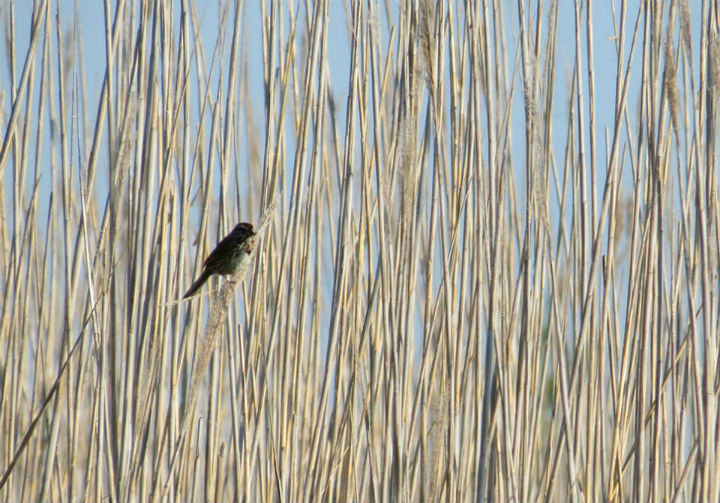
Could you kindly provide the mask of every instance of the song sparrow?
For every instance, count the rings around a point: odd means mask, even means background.
[[[255,232],[251,224],[243,222],[239,224],[224,238],[220,241],[216,247],[205,260],[202,273],[182,298],[187,298],[193,295],[209,279],[212,274],[229,275],[233,274],[238,271],[241,266],[248,262],[255,244],[254,240]]]

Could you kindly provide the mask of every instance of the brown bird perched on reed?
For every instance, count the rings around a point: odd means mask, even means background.
[[[244,222],[236,225],[232,231],[222,239],[204,261],[202,273],[183,296],[184,299],[193,296],[213,274],[226,275],[232,275],[248,262],[255,245],[255,232],[252,224]]]

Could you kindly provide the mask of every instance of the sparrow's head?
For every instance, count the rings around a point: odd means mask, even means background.
[[[237,224],[233,230],[233,234],[234,233],[242,234],[248,236],[255,236],[255,231],[252,224],[245,222],[241,223]]]

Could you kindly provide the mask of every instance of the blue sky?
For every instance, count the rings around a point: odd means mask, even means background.
[[[597,127],[597,197],[601,197],[606,162],[605,147],[613,120],[615,96],[616,53],[611,2],[595,1],[593,5],[594,56]],[[64,35],[68,34],[74,21],[81,36],[87,95],[87,110],[83,113],[91,122],[95,118],[101,85],[105,70],[105,15],[103,2],[79,2],[60,0],[51,7],[51,29],[55,26],[56,8],[58,4]],[[567,86],[576,55],[575,3],[569,0],[560,0],[559,7],[558,53],[556,68],[552,139],[556,160],[560,168],[565,149],[567,116]],[[331,1],[328,58],[333,96],[338,107],[338,124],[343,124],[347,95],[350,54],[350,42],[347,30],[347,3]],[[244,16],[242,42],[249,61],[250,73],[248,80],[254,100],[254,119],[263,130],[263,73],[260,1],[242,2]],[[516,73],[515,92],[512,117],[513,157],[518,195],[524,199],[524,150],[524,113],[519,70],[513,67],[519,60],[508,57],[508,75]],[[234,3],[209,1],[196,3],[207,66],[217,39],[221,13]],[[16,54],[15,72],[18,80],[25,59],[30,33],[31,2],[14,2]],[[631,71],[632,79],[628,99],[630,127],[635,127],[642,56],[640,47],[636,47]],[[514,53],[519,36],[517,2],[507,2],[503,4],[509,55]],[[9,72],[0,71],[0,107],[2,120],[6,122],[11,106]],[[639,5],[633,1],[629,7],[626,38],[629,45]],[[382,40],[381,47],[387,48],[389,33],[382,4],[378,6]],[[48,193],[51,186],[50,176],[43,176],[40,183],[41,193]],[[584,66],[587,61],[586,33],[583,27],[581,56]],[[282,6],[285,21],[284,30],[289,32],[288,3],[284,2]],[[393,23],[398,19],[399,3],[390,2]],[[173,23],[178,24],[180,19],[179,3],[174,2]],[[6,165],[3,174],[7,187],[11,181],[11,171]],[[587,72],[582,74],[585,97],[589,95]],[[2,6],[2,17],[7,21],[9,5],[6,1]],[[305,2],[295,2],[294,9],[303,12]],[[41,166],[47,166],[48,153],[44,151]],[[555,195],[551,181],[551,209],[555,203]],[[213,75],[224,77],[221,64]],[[40,71],[36,69],[36,94],[39,86]],[[692,20],[696,27],[700,20],[697,10]],[[8,29],[7,22],[1,26],[4,40]],[[544,28],[547,32],[547,10],[540,14],[545,19]],[[629,181],[630,172],[626,168],[623,180]],[[225,40],[224,59],[230,54]],[[225,30],[224,37],[231,37],[231,30]],[[239,162],[247,161],[240,152]],[[586,17],[584,11],[580,16],[584,24]],[[41,208],[40,215],[46,214],[47,208]],[[586,118],[589,104],[584,103]],[[51,57],[55,57],[57,48],[53,48]],[[99,162],[107,162],[106,153]],[[77,166],[77,155],[73,160],[73,166]],[[462,14],[462,3],[452,3],[459,6]],[[586,148],[589,146],[586,130]],[[286,159],[292,163],[292,154]],[[56,42],[53,34],[49,40]],[[50,139],[46,133],[45,144]],[[172,35],[177,39],[177,30]]]

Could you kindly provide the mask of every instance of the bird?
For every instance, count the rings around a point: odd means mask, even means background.
[[[204,261],[202,273],[184,295],[183,299],[193,296],[213,274],[226,275],[232,275],[249,262],[250,257],[255,245],[255,231],[251,223],[243,222],[236,225],[230,233],[222,239]]]

